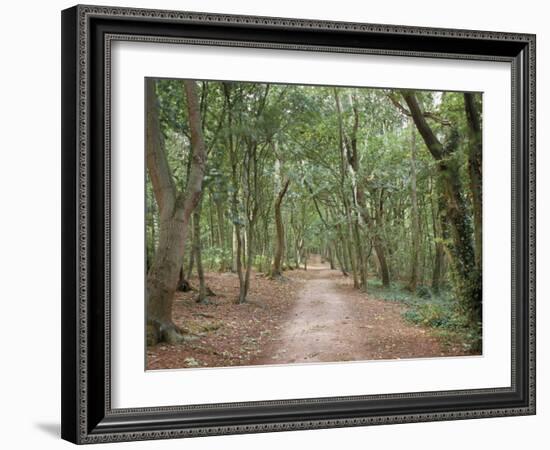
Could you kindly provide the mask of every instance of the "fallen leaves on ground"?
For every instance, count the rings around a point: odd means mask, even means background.
[[[401,317],[406,306],[374,298],[353,288],[350,278],[343,277],[339,271],[323,270],[288,270],[283,278],[272,280],[259,273],[252,272],[248,302],[236,305],[239,289],[238,275],[231,273],[206,273],[207,284],[215,293],[206,305],[195,303],[196,292],[177,293],[174,301],[173,320],[192,338],[178,345],[159,344],[147,349],[147,369],[164,369],[237,366],[261,364],[284,364],[297,362],[371,360],[470,355],[459,342],[443,343],[432,329],[408,323]],[[198,286],[198,279],[190,279],[191,286]]]
[[[195,302],[196,292],[192,291],[185,293],[177,292],[174,302],[173,319],[176,324],[195,339],[176,345],[158,344],[147,349],[147,369],[167,369],[191,367],[214,367],[246,365],[258,355],[263,347],[273,339],[284,322],[287,312],[295,300],[295,292],[301,288],[300,280],[286,277],[280,280],[272,280],[259,273],[252,272],[250,290],[247,303],[235,304],[239,291],[239,282],[236,274],[210,272],[205,275],[207,284],[217,296],[209,297],[209,304],[199,304]],[[198,286],[198,280],[192,277],[189,281],[192,286]]]

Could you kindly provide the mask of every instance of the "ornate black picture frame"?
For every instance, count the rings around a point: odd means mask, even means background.
[[[62,437],[76,444],[321,428],[535,414],[535,35],[522,34],[242,16],[90,6],[76,6],[62,12]],[[512,315],[512,386],[483,389],[300,399],[129,409],[111,408],[110,297],[110,47],[115,40],[250,47],[254,48],[353,53],[509,62],[512,68]]]

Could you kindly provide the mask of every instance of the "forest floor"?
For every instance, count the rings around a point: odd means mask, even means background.
[[[433,329],[410,323],[404,319],[405,305],[377,298],[354,289],[351,280],[317,260],[316,264],[308,264],[308,270],[287,271],[281,280],[271,280],[258,273],[253,273],[248,303],[240,305],[233,303],[238,294],[238,277],[231,273],[206,273],[207,284],[216,294],[207,305],[194,303],[196,292],[176,293],[173,317],[176,324],[189,333],[193,340],[177,345],[160,344],[147,348],[147,369],[168,369],[188,367],[213,367],[273,364],[415,358],[423,357],[458,356],[470,354],[460,342],[444,343]],[[197,279],[190,279],[192,286],[198,285]]]

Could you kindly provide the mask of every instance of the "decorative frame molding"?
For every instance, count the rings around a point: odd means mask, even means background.
[[[340,22],[79,5],[62,12],[62,234],[62,437],[76,443],[90,443],[322,428],[535,414],[535,35],[524,34]],[[126,409],[112,409],[110,399],[110,45],[116,40],[355,53],[510,62],[512,67],[512,384],[510,388],[447,391],[204,405]]]

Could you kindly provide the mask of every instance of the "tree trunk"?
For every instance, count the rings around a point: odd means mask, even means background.
[[[334,262],[333,257],[334,259],[334,253],[332,249],[332,246],[329,242],[328,247],[328,256],[330,268],[330,270],[334,270],[335,268]]]
[[[292,270],[293,268],[291,258],[291,253],[292,255],[291,248],[291,242],[289,238],[286,239],[286,244],[284,254],[285,264],[287,269]]]
[[[358,159],[355,145],[356,141],[356,134],[358,127],[358,119],[357,108],[354,108],[354,122],[352,134],[352,138],[348,140],[344,127],[344,123],[341,104],[338,91],[335,87],[333,90],[338,122],[340,165],[340,185],[342,200],[344,206],[348,231],[348,237],[347,244],[353,276],[353,282],[354,288],[359,289],[361,285],[362,278],[359,274],[360,266],[362,262],[359,257],[356,239],[352,217],[350,201],[348,199],[348,188],[346,184],[347,177],[351,176],[352,182],[352,188],[351,192],[354,206],[357,206],[356,198],[360,193],[360,189],[356,189],[356,178]]]
[[[426,205],[426,196],[421,194],[419,208],[419,220],[420,224],[419,229],[420,236],[422,236],[421,254],[422,264],[422,269],[420,279],[420,284],[425,285],[426,275],[431,267],[431,263],[434,259],[433,250],[431,243],[435,239],[435,235],[430,236],[430,227],[428,215],[428,208]]]
[[[473,201],[474,225],[475,253],[476,267],[481,268],[482,250],[482,139],[480,115],[475,104],[474,98],[474,94],[465,92],[464,96],[466,116],[468,124],[469,134],[468,169],[470,180],[470,189]]]
[[[197,268],[197,272],[199,279],[199,292],[196,301],[199,303],[204,303],[207,299],[207,292],[202,261],[201,246],[201,235],[200,222],[202,206],[202,200],[199,200],[198,204],[195,209],[193,213],[194,241],[194,251],[196,262]]]
[[[148,271],[152,263],[156,249],[155,245],[156,237],[156,214],[155,201],[152,192],[150,192],[150,189],[147,189],[147,224],[148,232],[150,229],[149,235],[147,241],[147,271]]]
[[[287,178],[282,185],[281,189],[277,194],[274,206],[276,230],[276,236],[274,254],[273,263],[271,271],[271,277],[279,277],[283,274],[281,268],[285,242],[284,233],[284,225],[283,225],[281,209],[283,200],[288,188],[290,181],[291,180]]]
[[[234,219],[233,230],[233,259],[234,271],[238,274],[240,291],[237,303],[240,303],[243,296],[244,279],[242,267],[242,244],[241,227],[238,216],[238,200],[237,198],[238,192],[235,166],[233,166],[233,178],[234,188],[232,196],[232,206]]]
[[[246,269],[244,278],[244,282],[240,286],[240,290],[239,303],[243,303],[246,302],[247,297],[250,286],[250,278],[253,260],[253,235],[252,231],[253,227],[253,223],[250,223],[248,232],[249,236],[248,241],[246,263]]]
[[[390,283],[390,275],[389,268],[386,257],[386,253],[384,243],[380,233],[382,227],[376,223],[367,210],[366,199],[362,188],[357,190],[357,200],[359,211],[370,232],[372,233],[373,246],[380,266],[380,274],[382,278],[383,287],[389,287]],[[381,214],[381,206],[379,204],[378,221],[382,221]]]
[[[443,279],[444,275],[446,249],[447,247],[442,243],[448,239],[448,227],[444,213],[444,203],[445,201],[443,196],[436,188],[437,203],[433,199],[433,194],[431,201],[433,226],[435,241],[435,257],[432,278],[432,289],[435,293],[439,293],[441,288],[441,283]]]
[[[147,166],[160,212],[160,226],[158,247],[147,277],[147,342],[151,344],[161,341],[172,343],[179,342],[182,337],[178,328],[172,321],[172,303],[177,284],[186,241],[190,216],[200,197],[206,162],[206,153],[202,132],[197,89],[194,81],[184,81],[189,122],[191,133],[191,168],[185,191],[178,193],[167,161],[160,124],[158,99],[155,91],[156,84],[154,79],[146,79],[147,108],[147,135],[146,140]]]
[[[304,242],[302,238],[296,238],[295,241],[295,252],[296,264],[296,268],[299,269],[301,268],[302,260],[303,242]]]
[[[220,271],[225,273],[226,269],[225,248],[225,229],[223,207],[221,201],[217,200],[215,203],[216,207],[218,223],[218,237],[220,245],[221,253],[221,258]]]
[[[350,267],[349,254],[347,250],[347,243],[344,235],[341,229],[341,228],[340,224],[337,225],[338,233],[340,238],[342,253],[342,259],[343,267],[345,274],[345,276],[348,276],[349,269]]]
[[[367,288],[367,264],[365,258],[364,252],[363,243],[360,236],[358,220],[355,215],[353,227],[355,246],[357,254],[357,258],[359,281],[359,288],[366,292]]]
[[[238,151],[238,145],[233,135],[233,128],[234,122],[231,95],[231,86],[228,82],[223,84],[224,93],[228,108],[228,130],[230,130],[228,137],[228,143],[231,168],[231,179],[233,187],[231,198],[231,212],[233,225],[232,240],[232,271],[238,273],[239,285],[239,296],[235,302],[240,303],[243,297],[245,280],[242,268],[242,235],[241,231],[242,227],[242,221],[239,212],[239,196],[241,180],[240,166],[242,162],[239,160]]]
[[[350,258],[350,262],[353,276],[353,285],[355,289],[359,289],[361,286],[357,257],[357,249],[354,237],[353,226],[349,204],[344,196],[344,205],[346,212],[346,220],[348,228],[348,236],[347,245]]]
[[[417,194],[416,177],[416,132],[415,127],[411,123],[411,153],[410,166],[411,180],[411,204],[412,208],[411,223],[411,255],[410,276],[408,288],[411,292],[415,293],[417,288],[418,278],[418,261],[420,237],[419,234],[419,218]]]
[[[373,239],[373,245],[375,250],[376,256],[379,262],[380,266],[380,271],[382,279],[382,283],[384,287],[390,287],[390,277],[389,268],[386,257],[385,249],[381,240],[377,232]]]
[[[232,232],[232,260],[231,271],[235,273],[237,272],[237,260],[239,257],[239,248],[238,239],[240,239],[239,227],[237,223],[233,223]]]
[[[335,245],[335,252],[338,264],[343,276],[347,277],[348,275],[346,265],[343,259],[343,255],[341,254],[345,254],[345,250],[343,245],[337,245],[342,242],[341,241],[337,241],[339,242]]]
[[[189,257],[187,270],[186,277],[183,278],[185,279],[190,279],[193,271],[195,261],[195,257],[194,250],[191,245],[191,250],[189,253]],[[182,264],[182,270],[184,266]]]
[[[440,184],[442,192],[445,197],[445,214],[450,226],[453,244],[450,248],[456,281],[455,284],[462,308],[472,326],[480,329],[482,313],[482,291],[481,268],[476,265],[471,225],[468,215],[467,207],[460,178],[459,163],[453,156],[458,146],[458,130],[453,128],[445,146],[439,141],[426,121],[415,96],[411,91],[403,92],[403,96],[408,105],[414,121],[428,149],[438,164]]]
[[[431,288],[432,286],[432,291],[436,294],[440,293],[441,285],[442,274],[442,270],[444,255],[443,244],[436,244],[436,249],[434,259],[434,263],[432,275],[432,281]]]

